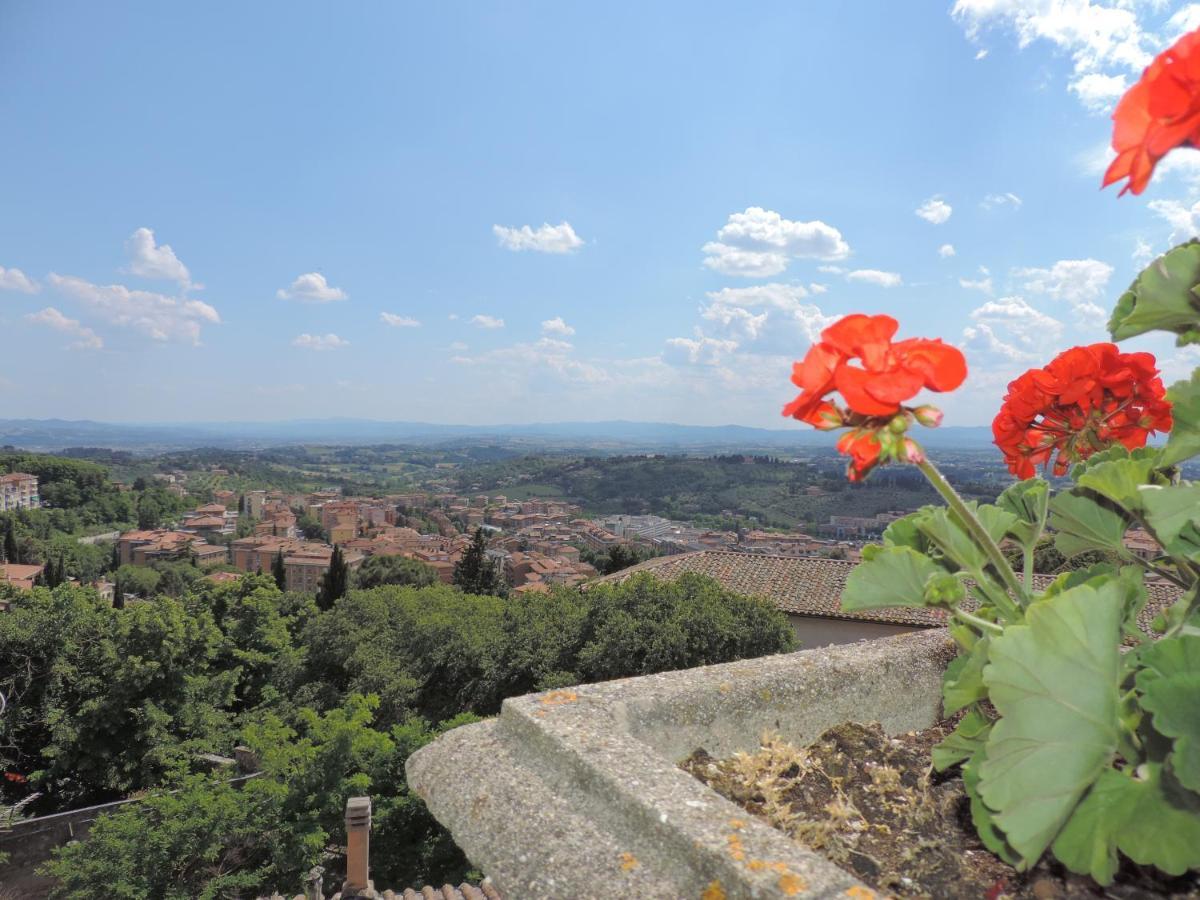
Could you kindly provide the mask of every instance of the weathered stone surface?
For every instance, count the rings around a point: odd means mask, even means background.
[[[940,677],[954,650],[945,632],[938,630],[856,644],[565,689],[506,700],[498,718],[449,732],[408,759],[408,781],[476,865],[482,868],[506,897],[573,898],[829,897],[874,895],[842,870],[744,812],[677,768],[676,764],[700,746],[717,756],[755,748],[763,731],[775,731],[796,742],[811,741],[827,728],[844,721],[879,722],[891,733],[924,727],[940,717]]]

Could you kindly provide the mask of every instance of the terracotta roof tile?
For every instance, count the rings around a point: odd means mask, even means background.
[[[840,600],[847,576],[859,562],[811,557],[779,556],[711,550],[655,558],[589,583],[617,583],[642,571],[664,580],[672,580],[690,571],[712,578],[735,593],[764,597],[782,611],[795,615],[907,625],[915,627],[940,627],[946,623],[946,615],[942,610],[919,608],[893,608],[852,612],[841,609]],[[1147,631],[1155,615],[1180,596],[1178,589],[1168,584],[1147,584],[1150,600],[1138,618],[1142,629]],[[1035,586],[1042,589],[1053,580],[1052,576],[1035,575]]]

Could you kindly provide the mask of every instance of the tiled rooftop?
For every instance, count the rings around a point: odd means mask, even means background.
[[[852,612],[841,609],[840,599],[847,578],[858,562],[823,558],[765,555],[713,550],[655,558],[590,583],[618,583],[635,574],[644,572],[665,580],[672,580],[688,572],[707,575],[735,593],[763,597],[784,612],[795,615],[938,628],[946,623],[946,615],[942,610],[919,608],[892,608]],[[1157,613],[1179,597],[1178,589],[1168,584],[1148,584],[1150,599],[1139,618],[1139,624],[1146,631]],[[1053,580],[1053,576],[1035,575],[1035,586],[1041,590]]]

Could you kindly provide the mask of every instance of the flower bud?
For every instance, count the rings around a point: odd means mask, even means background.
[[[926,458],[923,448],[914,440],[910,438],[905,438],[903,444],[903,456],[906,461],[913,464],[919,464],[925,462]]]
[[[891,419],[888,424],[889,430],[895,434],[902,434],[908,430],[909,424],[909,420],[907,416],[903,414],[898,414]]]
[[[912,410],[913,414],[918,422],[925,427],[936,428],[943,422],[943,413],[938,407],[931,405],[923,405]]]

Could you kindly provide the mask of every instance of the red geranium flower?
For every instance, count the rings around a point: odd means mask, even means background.
[[[901,405],[924,389],[942,392],[957,388],[967,376],[966,362],[960,351],[935,339],[913,339],[892,343],[899,324],[890,316],[852,314],[823,330],[820,341],[812,346],[803,361],[794,363],[792,381],[802,391],[782,412],[823,430],[849,426],[855,429],[839,440],[838,451],[852,457],[848,475],[852,481],[860,480],[879,463],[890,459],[918,461],[914,442],[900,438],[913,418],[932,427],[941,421],[941,412],[930,406],[914,410]],[[846,406],[842,409],[828,398],[836,391]]]
[[[1139,195],[1148,183],[1157,162],[1171,150],[1180,146],[1200,146],[1200,29],[1182,36],[1173,46],[1162,53],[1146,68],[1141,79],[1126,92],[1114,111],[1113,148],[1118,154],[1105,173],[1102,188],[1127,177],[1128,181],[1120,193],[1130,191]]]
[[[1131,450],[1145,445],[1150,432],[1170,430],[1172,423],[1171,404],[1167,401],[1154,356],[1147,353],[1120,353],[1113,343],[1101,343],[1065,350],[1043,369],[1031,369],[1009,384],[1002,408],[993,423],[993,434],[1011,472],[1019,478],[1033,477],[1037,466],[1050,466],[1052,456],[1054,475],[1065,474],[1070,465],[1118,442]]]

